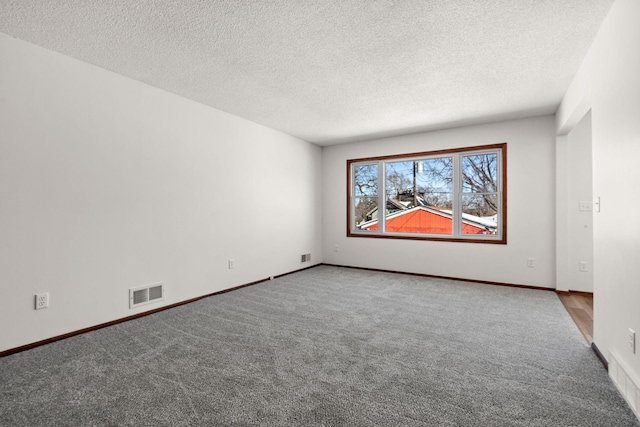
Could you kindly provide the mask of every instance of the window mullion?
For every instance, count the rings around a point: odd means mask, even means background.
[[[348,229],[353,233],[356,229],[356,220],[355,213],[356,197],[354,189],[355,177],[355,165],[351,164],[348,171],[350,181],[348,198],[349,200],[349,205],[348,209],[349,219]]]
[[[383,234],[386,233],[386,166],[386,162],[382,161],[379,161],[378,166],[378,186],[379,190],[378,199],[378,232]]]
[[[458,238],[462,233],[462,198],[461,157],[458,153],[452,154],[453,170],[453,176],[452,189],[453,193],[452,214],[452,222],[453,220],[452,228],[453,236]]]

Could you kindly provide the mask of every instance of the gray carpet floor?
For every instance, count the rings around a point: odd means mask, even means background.
[[[321,266],[30,350],[0,359],[0,425],[5,426],[500,426],[640,426],[593,353],[553,292],[477,284],[326,266]]]

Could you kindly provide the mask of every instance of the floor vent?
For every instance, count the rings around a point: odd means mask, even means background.
[[[163,300],[164,298],[164,282],[154,284],[130,289],[129,292],[130,308],[133,308],[152,303]]]
[[[311,254],[309,253],[310,254],[305,254],[301,255],[301,263],[308,262],[311,260]]]
[[[633,371],[627,367],[615,353],[610,352],[608,362],[608,373],[613,382],[627,402],[630,407],[640,422],[640,381],[632,373]]]

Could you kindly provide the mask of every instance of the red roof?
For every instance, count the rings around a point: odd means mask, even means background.
[[[390,215],[386,217],[386,232],[437,234],[452,234],[452,217],[450,213],[441,211],[434,209],[421,206],[418,206],[413,208],[401,211]],[[480,223],[463,219],[462,228],[462,234],[494,234],[487,227]],[[360,225],[360,228],[366,230],[378,230],[378,221],[374,220]]]

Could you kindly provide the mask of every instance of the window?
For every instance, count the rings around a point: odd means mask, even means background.
[[[494,145],[361,159],[347,160],[349,180],[348,237],[373,237],[495,243],[506,243],[506,143]]]

